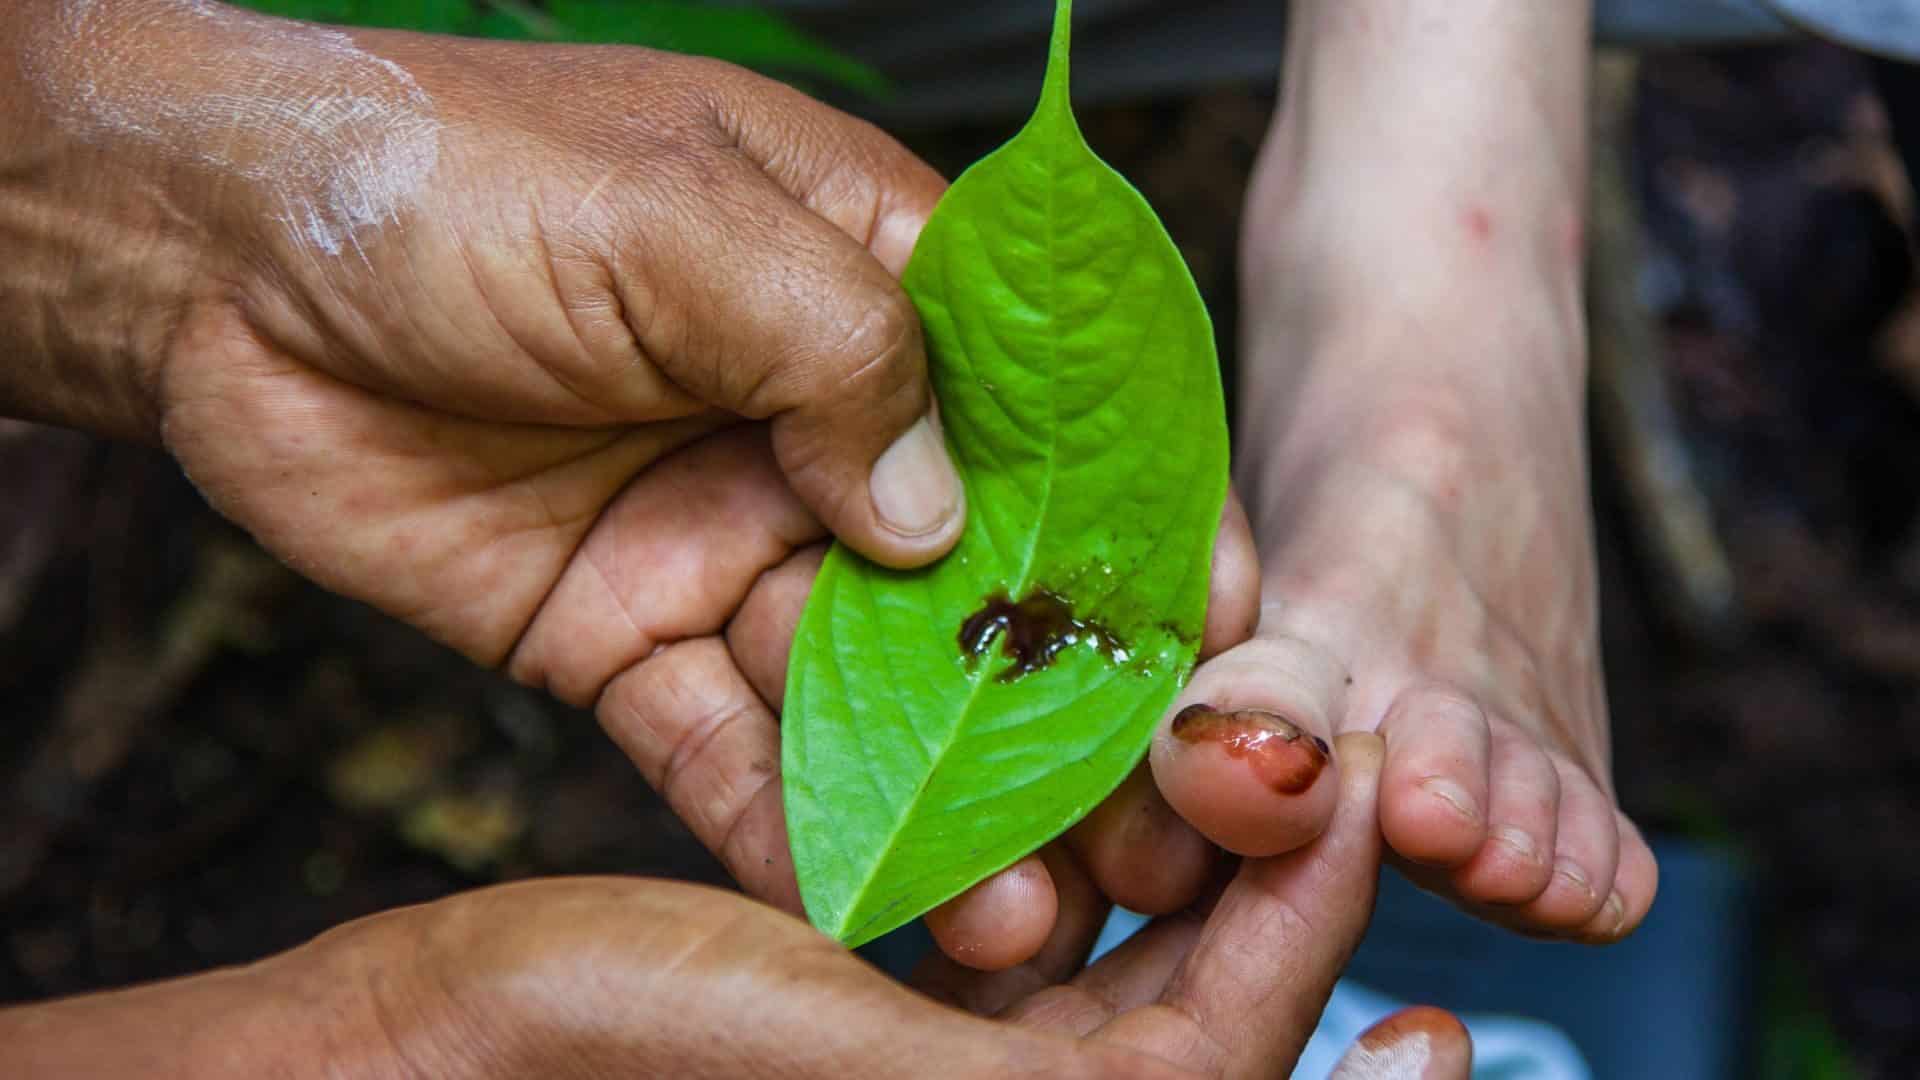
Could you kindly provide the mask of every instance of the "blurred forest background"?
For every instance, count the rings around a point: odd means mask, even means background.
[[[1653,830],[1738,852],[1761,886],[1761,1060],[1766,1076],[1920,1076],[1920,442],[1920,308],[1912,248],[1913,198],[1889,122],[1920,107],[1920,80],[1835,48],[1808,42],[1738,51],[1607,56],[1599,68],[1593,253],[1595,478],[1619,782],[1628,811]],[[153,451],[0,420],[0,696],[10,716],[0,747],[0,1003],[94,989],[251,959],[359,915],[508,877],[598,870],[725,880],[586,716],[470,665],[374,612],[303,583],[210,512],[170,461]],[[887,90],[878,74],[754,10],[616,0],[255,0],[278,13],[505,37],[629,41],[718,55],[858,100]],[[1238,204],[1274,96],[1268,86],[1224,86],[1193,97],[1088,109],[1089,140],[1159,208],[1231,343]],[[1006,137],[1012,123],[897,133],[949,175]]]

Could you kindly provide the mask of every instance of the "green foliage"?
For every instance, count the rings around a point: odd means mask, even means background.
[[[874,69],[836,51],[776,15],[753,8],[682,0],[548,0],[539,6],[527,0],[233,0],[240,4],[269,14],[330,23],[404,29],[477,37],[638,45],[722,59],[768,73],[830,83],[874,97],[888,93],[886,78]]]
[[[1059,0],[1048,74],[1035,115],[1012,141],[972,167],[950,189],[922,233],[903,280],[923,319],[941,414],[970,499],[967,529],[955,552],[927,571],[888,572],[837,546],[827,557],[799,627],[789,673],[783,734],[787,818],[803,897],[814,924],[852,946],[911,920],[1055,837],[1108,795],[1143,756],[1155,723],[1191,672],[1203,628],[1212,546],[1226,492],[1228,453],[1225,412],[1209,318],[1186,266],[1145,200],[1088,148],[1071,113],[1068,84],[1069,1]],[[1018,624],[991,636],[989,596],[1019,601],[1038,591],[1033,610],[1055,631],[1053,660],[1028,672],[1005,652]],[[971,635],[990,644],[975,655],[962,644]]]
[[[1856,1080],[1864,1074],[1816,1001],[1808,974],[1786,945],[1775,945],[1762,1008],[1762,1027],[1755,1056],[1759,1064],[1758,1080]]]

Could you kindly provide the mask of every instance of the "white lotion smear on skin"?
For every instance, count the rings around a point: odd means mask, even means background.
[[[1353,1047],[1341,1060],[1328,1080],[1416,1080],[1423,1076],[1431,1060],[1431,1039],[1426,1032],[1416,1032],[1393,1041],[1382,1047],[1372,1047],[1363,1042]]]
[[[280,203],[280,218],[298,240],[330,256],[359,245],[359,232],[395,221],[426,184],[438,159],[440,126],[430,99],[403,67],[360,50],[346,33],[326,28],[271,19],[202,0],[68,0],[57,28],[27,60],[27,72],[41,94],[82,137],[133,137],[191,164],[258,184]]]

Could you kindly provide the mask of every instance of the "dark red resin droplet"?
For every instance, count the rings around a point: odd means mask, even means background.
[[[1096,622],[1076,616],[1070,600],[1043,588],[1034,588],[1017,602],[1002,588],[986,598],[983,607],[964,621],[957,636],[961,652],[971,659],[991,653],[995,640],[999,639],[1002,653],[1013,661],[998,674],[997,681],[1010,682],[1051,665],[1061,652],[1077,643],[1091,644],[1113,663],[1127,663],[1132,651],[1114,632]]]

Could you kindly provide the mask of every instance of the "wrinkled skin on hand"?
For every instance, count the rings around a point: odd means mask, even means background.
[[[736,444],[769,443],[775,472],[796,492],[792,513],[761,528],[791,544],[817,538],[823,524],[883,563],[922,563],[950,546],[960,526],[959,506],[918,534],[886,527],[869,495],[868,472],[889,446],[931,410],[917,323],[893,279],[943,183],[887,137],[779,85],[724,65],[637,50],[562,49],[363,33],[359,42],[410,72],[433,103],[438,155],[429,181],[392,220],[354,230],[351,247],[330,255],[284,223],[285,180],[233,184],[215,226],[225,231],[213,281],[191,300],[158,374],[163,439],[214,503],[308,576],[402,617],[471,656],[582,704],[661,644],[715,628],[731,608],[665,587],[708,558],[767,561],[709,481],[763,465],[759,453],[716,451],[695,466],[658,469],[668,455],[723,427],[765,421]],[[663,550],[629,527],[657,504],[673,504],[682,535]]]
[[[1116,952],[1075,975],[1099,928],[1104,905],[1072,903],[1035,967],[985,976],[936,958],[909,991],[795,920],[726,892],[636,879],[582,878],[501,886],[360,920],[291,952],[244,969],[0,1013],[0,1070],[111,1074],[138,1064],[142,1075],[427,1075],[450,1078],[538,1075],[557,1078],[611,1076],[850,1078],[898,1076],[905,1067],[949,1077],[1124,1078],[1285,1077],[1366,923],[1381,851],[1374,808],[1382,749],[1373,735],[1344,738],[1345,769],[1338,810],[1325,836],[1294,855],[1246,862],[1207,913],[1161,920]],[[1342,1076],[1462,1080],[1468,1073],[1469,1048],[1458,1022],[1434,1010],[1408,1010],[1369,1032],[1349,1054]]]

